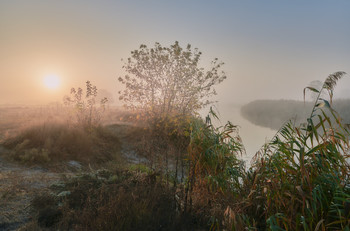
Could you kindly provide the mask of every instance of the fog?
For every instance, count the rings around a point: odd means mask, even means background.
[[[203,52],[200,65],[205,68],[209,67],[210,61],[216,57],[225,63],[223,67],[228,79],[216,87],[218,95],[212,100],[217,100],[222,120],[229,120],[242,126],[242,134],[251,134],[251,140],[257,140],[253,136],[260,133],[252,130],[236,111],[239,106],[257,99],[289,99],[302,100],[302,89],[314,80],[323,80],[331,73],[338,71],[350,72],[350,27],[349,1],[291,1],[180,1],[84,1],[15,1],[0,1],[0,105],[39,105],[62,101],[63,96],[69,94],[71,87],[83,87],[88,79],[112,99],[113,104],[120,105],[117,92],[123,88],[116,79],[125,74],[122,68],[124,61],[129,57],[131,51],[139,48],[140,44],[151,46],[157,41],[166,46],[178,41],[184,48],[188,43]],[[341,98],[350,97],[350,81],[348,77],[339,82],[335,92]],[[44,80],[49,74],[59,77],[59,84],[52,88],[45,86]],[[259,141],[273,132],[262,130]]]
[[[237,104],[246,103],[255,99],[300,99],[303,86],[316,79],[324,80],[328,74],[341,70],[349,72],[350,58],[350,31],[348,25],[350,17],[347,11],[350,6],[349,1],[307,1],[280,2],[272,1],[221,1],[217,2],[203,1],[178,1],[174,2],[142,1],[127,2],[123,1],[64,1],[52,2],[33,0],[35,1],[0,1],[0,26],[1,30],[0,51],[0,104],[17,103],[28,103],[35,104],[61,100],[63,95],[72,87],[83,86],[86,80],[90,80],[97,86],[115,94],[121,88],[116,78],[123,75],[121,59],[128,59],[131,51],[138,48],[140,44],[153,45],[156,41],[167,46],[177,40],[184,47],[188,42],[203,52],[202,66],[206,67],[215,56],[225,63],[224,69],[228,77],[225,83],[218,87],[218,100]],[[55,90],[47,90],[42,83],[42,79],[51,72],[61,77],[61,86]],[[343,94],[350,94],[348,85],[340,90]]]
[[[261,126],[256,125],[250,122],[241,115],[241,105],[219,103],[215,105],[214,110],[218,111],[219,121],[213,121],[215,126],[223,126],[228,122],[226,121],[231,121],[233,125],[237,125],[239,129],[239,134],[242,140],[245,149],[245,153],[240,157],[245,160],[248,166],[250,165],[250,161],[256,153],[265,143],[265,142],[269,142],[276,133],[276,130],[269,128]],[[204,117],[209,110],[202,110],[202,114]]]
[[[307,102],[291,100],[257,100],[249,103],[245,105],[241,108],[241,115],[252,123],[261,126],[277,130],[284,124],[290,120],[298,126],[301,124],[305,123],[310,116],[314,103],[314,102],[307,101]],[[332,108],[336,111],[344,124],[350,124],[350,99],[337,99],[333,101]],[[331,118],[333,117],[330,112],[327,108],[323,108],[324,112]],[[317,111],[318,114],[322,114],[318,109]]]

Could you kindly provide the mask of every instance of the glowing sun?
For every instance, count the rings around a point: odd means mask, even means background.
[[[43,80],[44,85],[48,88],[54,90],[52,89],[57,89],[60,85],[60,78],[56,75],[46,75]]]

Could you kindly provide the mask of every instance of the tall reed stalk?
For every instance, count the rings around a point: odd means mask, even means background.
[[[334,87],[339,79],[346,73],[338,72],[328,76],[320,90],[310,87],[303,89],[308,89],[318,94],[310,116],[307,120],[307,128],[296,127],[291,121],[284,125],[262,153],[261,158],[257,159],[250,172],[253,182],[249,195],[246,199],[246,208],[244,212],[250,214],[250,223],[256,223],[261,229],[276,230],[349,230],[350,225],[349,212],[350,199],[348,154],[349,148],[349,131],[343,126],[339,117],[331,106]],[[323,91],[328,91],[329,101],[320,97]],[[254,207],[259,207],[260,216],[254,211]]]

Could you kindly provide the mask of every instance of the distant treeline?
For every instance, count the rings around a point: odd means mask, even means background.
[[[314,102],[306,102],[294,100],[255,100],[241,107],[241,112],[242,116],[253,124],[277,130],[286,122],[289,120],[293,120],[297,124],[306,122],[306,118],[310,115]],[[343,120],[344,124],[350,124],[350,99],[339,99],[333,101],[333,107],[339,114]],[[326,113],[329,109],[325,109]]]

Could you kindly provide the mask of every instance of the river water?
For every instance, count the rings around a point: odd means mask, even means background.
[[[219,117],[221,121],[212,123],[217,124],[225,125],[226,122],[229,121],[234,125],[239,125],[239,134],[242,139],[246,152],[247,153],[241,157],[246,163],[247,166],[250,166],[250,162],[252,158],[265,142],[269,141],[276,133],[276,130],[255,125],[242,117],[240,111],[240,106],[227,104],[228,105],[217,105],[215,111],[218,111]],[[208,113],[208,108],[205,112],[205,110],[201,113],[203,117]]]

